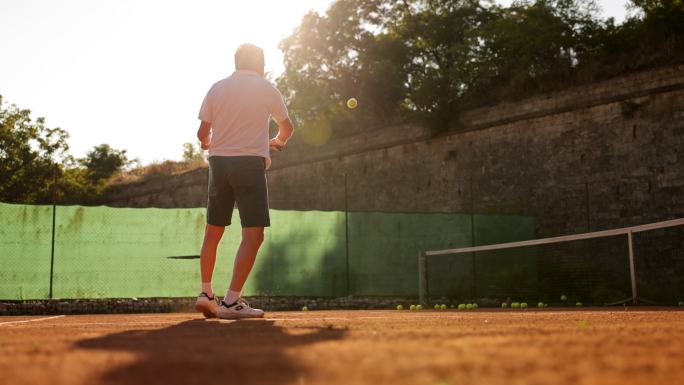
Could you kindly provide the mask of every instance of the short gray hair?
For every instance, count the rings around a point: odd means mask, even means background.
[[[239,46],[235,53],[235,66],[236,70],[249,70],[260,71],[264,64],[264,51],[255,45],[247,43]]]

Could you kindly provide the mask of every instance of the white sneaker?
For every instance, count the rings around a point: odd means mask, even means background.
[[[201,292],[196,301],[195,307],[196,311],[201,312],[207,318],[216,318],[218,313],[218,306],[214,296],[209,297],[207,293]]]
[[[264,311],[259,309],[255,309],[250,306],[244,299],[240,298],[237,301],[231,304],[227,304],[222,300],[218,310],[218,318],[223,319],[231,319],[254,318],[264,318]]]

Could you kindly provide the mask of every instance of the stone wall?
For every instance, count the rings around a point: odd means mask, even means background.
[[[318,146],[297,143],[275,156],[273,169],[268,173],[271,206],[276,209],[486,213],[514,213],[536,217],[539,237],[543,237],[634,225],[684,216],[684,65],[643,72],[516,102],[471,111],[461,115],[459,131],[436,137],[425,128],[408,125],[375,129]],[[162,180],[113,187],[110,205],[137,207],[202,207],[206,200],[206,168]]]

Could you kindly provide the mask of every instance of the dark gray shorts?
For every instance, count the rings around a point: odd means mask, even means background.
[[[266,227],[270,226],[267,185],[266,181],[264,159],[258,156],[211,156],[209,160],[209,178],[207,212],[207,223],[216,226],[230,226],[233,209],[237,202],[242,227]]]

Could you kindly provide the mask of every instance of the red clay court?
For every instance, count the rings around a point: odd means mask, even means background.
[[[617,308],[609,310],[574,310],[558,309],[507,311],[481,309],[473,312],[445,311],[339,311],[269,312],[264,320],[225,321],[205,320],[195,314],[96,315],[0,317],[0,384],[132,384],[322,384],[463,385],[486,384],[682,384],[684,378],[684,311],[649,308]]]

